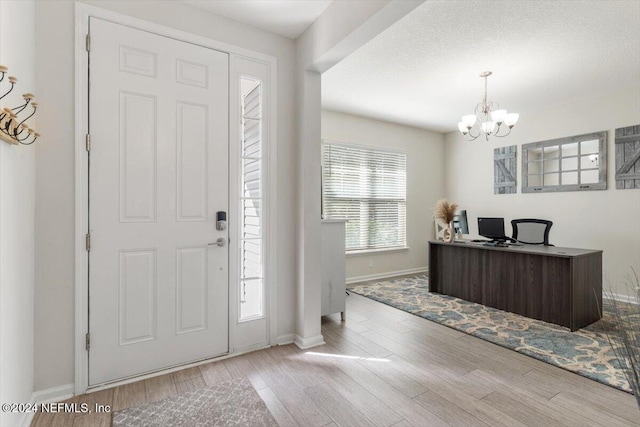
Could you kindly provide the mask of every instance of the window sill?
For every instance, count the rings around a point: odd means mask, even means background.
[[[345,254],[347,257],[354,256],[373,254],[380,254],[390,252],[394,252],[407,251],[410,249],[407,245],[402,247],[385,248],[379,249],[370,249],[350,251],[346,251]]]

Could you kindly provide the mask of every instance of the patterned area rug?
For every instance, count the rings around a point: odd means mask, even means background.
[[[611,303],[605,299],[603,305],[603,319],[587,327],[573,333],[567,328],[444,295],[428,292],[428,276],[420,275],[413,277],[353,286],[349,290],[361,295],[424,318],[455,329],[518,352],[627,392],[631,390],[609,343],[606,332],[615,329],[611,317]]]
[[[277,426],[277,423],[268,409],[247,378],[239,378],[214,386],[200,389],[175,396],[156,402],[115,412],[113,416],[113,427],[193,427],[216,426]]]

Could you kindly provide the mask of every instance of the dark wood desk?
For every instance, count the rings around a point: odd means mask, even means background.
[[[586,326],[600,319],[602,315],[602,251],[555,247],[533,246],[488,247],[480,243],[445,243],[438,241],[429,241],[429,281],[430,291],[444,294],[567,327],[574,331]]]

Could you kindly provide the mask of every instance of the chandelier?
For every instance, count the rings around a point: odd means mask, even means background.
[[[493,73],[490,71],[481,72],[479,76],[485,79],[485,86],[484,97],[480,103],[475,107],[475,114],[462,116],[462,121],[458,123],[458,128],[468,141],[473,141],[483,134],[488,142],[490,136],[504,137],[510,134],[511,130],[518,120],[520,114],[514,113],[507,113],[507,110],[501,109],[498,104],[488,100],[487,95],[487,78]],[[506,126],[509,129],[500,133]]]

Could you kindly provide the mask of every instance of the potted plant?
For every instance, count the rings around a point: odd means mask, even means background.
[[[455,212],[459,206],[455,203],[450,203],[444,198],[437,201],[434,214],[434,218],[439,219],[447,225],[444,231],[443,236],[443,240],[448,243],[453,242],[455,238],[455,234],[453,228],[453,220],[455,216]]]
[[[628,291],[627,295],[632,302],[635,298],[635,302],[628,303],[617,300],[611,289],[608,296],[611,304],[612,318],[614,326],[612,331],[607,332],[607,337],[634,394],[639,410],[640,408],[640,278],[635,270],[632,268],[632,274],[627,277],[626,284]]]

